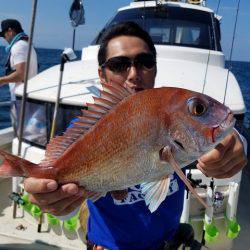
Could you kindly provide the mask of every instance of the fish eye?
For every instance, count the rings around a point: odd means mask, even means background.
[[[199,116],[203,115],[206,111],[207,109],[207,105],[200,99],[196,98],[192,98],[188,100],[188,109],[191,114],[195,116]]]

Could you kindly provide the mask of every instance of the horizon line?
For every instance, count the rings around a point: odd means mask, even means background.
[[[53,48],[36,47],[33,48],[38,49],[44,49],[55,50],[59,50],[63,51],[63,49]],[[235,59],[231,61],[233,62],[243,62],[250,63],[250,59],[249,61],[240,59]],[[77,50],[79,49],[73,51],[80,52],[81,54],[82,50],[82,49]],[[230,61],[229,59],[225,58],[225,61],[228,62]],[[5,48],[5,46],[0,45],[0,48]],[[222,53],[225,55],[223,52]]]

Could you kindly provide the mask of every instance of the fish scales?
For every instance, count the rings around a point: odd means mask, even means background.
[[[159,122],[155,114],[156,110],[159,109],[159,104],[155,101],[158,98],[149,98],[140,99],[132,102],[128,101],[121,103],[105,117],[87,134],[73,145],[69,151],[58,160],[60,165],[63,163],[67,166],[72,162],[71,158],[75,159],[75,164],[79,166],[83,161],[85,164],[77,168],[73,168],[65,167],[65,172],[60,173],[59,181],[65,182],[62,176],[65,176],[65,180],[72,179],[76,180],[76,176],[79,178],[86,188],[90,188],[95,190],[94,185],[105,187],[104,183],[109,182],[109,186],[114,185],[117,187],[122,185],[116,181],[126,183],[130,179],[134,185],[136,183],[145,177],[143,171],[148,173],[142,167],[138,167],[136,163],[141,162],[143,158],[145,163],[141,165],[147,169],[150,162],[149,157],[149,142],[153,141],[157,142]],[[139,175],[141,179],[136,181]],[[124,114],[118,117],[117,114]],[[125,167],[128,171],[123,171]],[[114,180],[113,185],[111,180]]]

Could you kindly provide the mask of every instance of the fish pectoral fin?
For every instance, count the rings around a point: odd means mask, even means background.
[[[110,192],[113,199],[120,200],[121,200],[125,199],[128,195],[128,190],[126,189],[124,190],[117,190]]]
[[[169,146],[165,146],[161,151],[161,154],[162,160],[169,162],[169,163],[172,167],[181,180],[182,180],[189,190],[193,195],[193,196],[197,198],[200,203],[206,208],[208,208],[208,206],[202,199],[198,194],[194,188],[192,186],[189,180],[185,175],[181,169],[179,165],[174,158],[174,157]]]
[[[160,180],[152,182],[142,183],[141,186],[142,193],[144,196],[145,202],[149,209],[152,214],[160,205],[165,199],[167,195],[169,188],[170,180],[169,176],[166,177]]]

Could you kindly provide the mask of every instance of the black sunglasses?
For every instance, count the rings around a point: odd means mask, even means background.
[[[113,57],[109,59],[104,63],[100,66],[103,68],[107,68],[112,71],[116,73],[121,73],[127,71],[131,68],[132,65],[138,69],[151,70],[156,65],[156,61],[154,56],[152,54],[148,53],[140,53],[133,59],[130,58],[125,56],[121,56]]]

